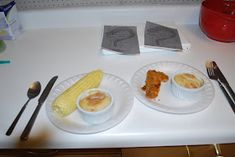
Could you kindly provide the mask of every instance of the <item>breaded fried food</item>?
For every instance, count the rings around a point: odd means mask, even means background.
[[[160,90],[161,82],[167,82],[169,78],[165,73],[158,71],[154,70],[150,70],[147,72],[146,81],[145,79],[145,84],[142,88],[142,90],[144,90],[146,94],[146,97],[152,99],[157,97]]]

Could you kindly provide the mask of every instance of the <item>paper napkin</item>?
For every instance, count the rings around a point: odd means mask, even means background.
[[[143,53],[148,52],[152,52],[162,54],[167,54],[175,52],[189,52],[191,46],[190,42],[189,42],[176,24],[172,22],[161,22],[161,25],[159,24],[154,23],[150,22],[146,22],[145,26],[142,25],[138,27],[138,32],[140,47],[140,52]]]
[[[144,36],[144,45],[147,46],[159,48],[163,48],[173,50],[182,50],[182,47],[180,37],[178,32],[177,29],[172,28],[164,26],[150,22],[146,22]]]
[[[102,43],[102,53],[105,54],[112,54],[131,55],[138,54],[140,53],[139,48],[139,46],[137,34],[137,27],[135,26],[104,26],[103,36]]]

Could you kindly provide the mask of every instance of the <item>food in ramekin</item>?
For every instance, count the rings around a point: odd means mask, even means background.
[[[203,86],[204,82],[203,80],[197,77],[193,74],[187,73],[179,73],[181,74],[176,74],[174,77],[175,82],[179,85],[183,87],[192,89],[193,88],[201,88],[199,87]]]
[[[85,121],[92,124],[97,124],[102,123],[109,119],[111,117],[112,111],[113,101],[113,97],[110,92],[104,89],[96,88],[92,89],[85,91],[78,97],[77,105],[78,109]]]
[[[202,92],[204,88],[204,80],[197,75],[189,72],[180,72],[182,73],[177,73],[174,75],[173,76],[171,80],[172,80],[172,91],[175,96],[186,100],[197,100],[201,98]]]
[[[145,84],[142,88],[145,92],[146,97],[152,99],[157,97],[159,93],[161,84],[161,82],[167,82],[169,78],[165,73],[158,71],[154,70],[150,70],[147,72],[146,81],[145,79]]]

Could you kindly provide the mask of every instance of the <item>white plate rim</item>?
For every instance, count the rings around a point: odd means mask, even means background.
[[[52,112],[51,106],[54,100],[59,94],[55,91],[59,89],[59,87],[65,85],[63,84],[67,84],[68,87],[62,90],[65,90],[70,86],[77,80],[86,75],[88,73],[82,73],[84,74],[79,74],[68,78],[62,81],[54,87],[50,93],[46,102],[46,111],[48,119],[50,120],[52,124],[61,130],[72,133],[77,134],[90,134],[102,132],[111,128],[117,125],[123,121],[127,116],[131,110],[133,106],[134,102],[134,95],[132,90],[130,86],[126,81],[119,77],[115,75],[107,73],[104,73],[103,79],[105,78],[120,81],[120,85],[117,87],[121,87],[124,89],[128,91],[128,98],[126,98],[126,104],[119,108],[120,111],[122,109],[120,108],[125,108],[124,112],[120,112],[119,116],[111,119],[101,124],[85,126],[83,127],[86,127],[85,131],[73,130],[72,128],[72,130],[61,125],[60,124],[62,121],[62,118],[56,117],[55,116]],[[73,112],[76,112],[71,114],[79,114],[79,112],[75,111]],[[62,91],[58,92],[62,94]],[[58,119],[61,119],[61,121],[58,121]],[[117,105],[121,105],[119,104],[114,104]]]
[[[203,73],[199,70],[195,68],[194,67],[184,63],[173,61],[158,61],[160,62],[156,62],[148,64],[138,69],[134,74],[131,79],[131,84],[135,97],[142,103],[146,106],[158,111],[159,111],[172,114],[190,114],[194,113],[199,112],[205,109],[210,105],[214,98],[215,94],[215,90],[213,85],[210,79]],[[183,111],[178,110],[174,110],[162,108],[156,105],[153,105],[149,99],[145,98],[143,100],[143,96],[140,96],[140,88],[137,88],[135,83],[136,81],[136,77],[139,73],[141,70],[145,70],[147,72],[148,69],[150,69],[150,67],[155,67],[160,64],[174,64],[184,66],[189,68],[203,76],[203,79],[205,79],[207,83],[207,86],[209,86],[211,91],[210,92],[210,97],[207,102],[207,103],[200,106],[190,111],[188,109],[187,111],[181,110]],[[156,101],[155,104],[157,104]],[[146,78],[146,73],[145,76]],[[169,80],[170,82],[170,77]]]

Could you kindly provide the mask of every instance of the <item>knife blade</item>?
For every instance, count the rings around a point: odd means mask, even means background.
[[[229,84],[227,80],[219,68],[215,61],[212,62],[216,73],[217,73],[218,76],[220,81],[222,82],[228,91],[234,102],[235,102],[235,94],[233,90]]]
[[[44,90],[43,91],[39,99],[38,100],[38,104],[33,113],[30,119],[21,135],[20,139],[25,141],[26,140],[28,139],[28,136],[31,130],[34,123],[39,112],[41,107],[48,96],[52,88],[58,77],[59,76],[54,76],[48,83]]]

